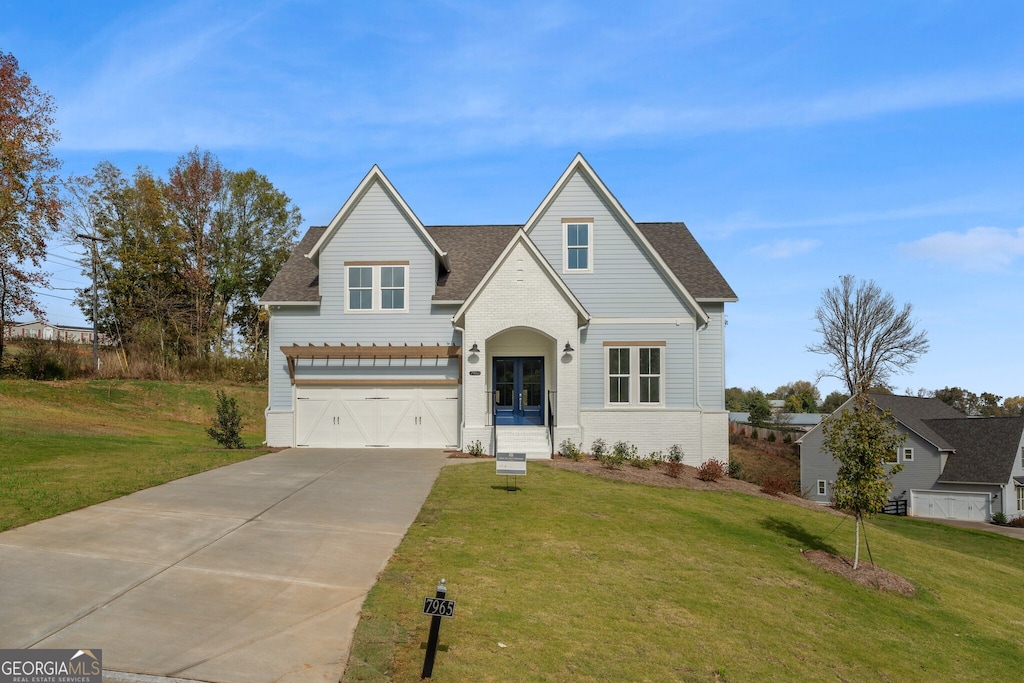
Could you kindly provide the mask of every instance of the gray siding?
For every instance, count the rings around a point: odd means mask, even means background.
[[[581,331],[580,354],[580,408],[605,408],[605,374],[604,341],[666,341],[664,377],[666,408],[694,408],[694,377],[693,324],[676,325],[671,323],[642,323],[638,324],[592,324]]]
[[[531,231],[530,238],[592,316],[607,317],[693,317],[666,280],[650,262],[637,241],[616,217],[594,188],[580,173],[576,173],[569,180]],[[565,217],[594,217],[591,257],[593,273],[563,273],[563,229],[561,219]]]
[[[724,328],[724,304],[720,303],[702,305],[709,316],[708,326],[698,333],[699,347],[699,403],[705,410],[724,410],[725,367]]]
[[[899,461],[904,465],[904,469],[893,477],[891,497],[899,497],[905,489],[909,501],[911,489],[934,489],[944,463],[942,456],[935,446],[899,425],[900,432],[907,435],[903,448],[914,448],[914,462],[902,462],[902,452]],[[803,437],[800,445],[801,487],[809,499],[825,503],[832,497],[831,484],[836,478],[838,465],[831,454],[822,450],[823,433],[819,426]],[[817,482],[820,478],[829,482],[828,496],[822,497],[817,495]]]
[[[392,198],[379,183],[373,182],[319,255],[320,288],[320,306],[280,307],[272,310],[269,397],[271,409],[290,410],[292,405],[292,392],[285,359],[279,347],[292,344],[417,344],[460,344],[461,340],[450,319],[458,307],[431,303],[436,281],[436,262],[433,250]],[[408,261],[407,312],[345,313],[345,263],[351,261]],[[336,364],[319,372],[307,360],[301,370],[303,377],[336,376]],[[437,368],[444,376],[451,375],[447,368]],[[417,374],[425,370],[410,370]]]

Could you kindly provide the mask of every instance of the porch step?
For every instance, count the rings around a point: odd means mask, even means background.
[[[497,426],[496,430],[497,452],[525,452],[528,459],[549,459],[551,455],[551,447],[547,428],[542,426]]]

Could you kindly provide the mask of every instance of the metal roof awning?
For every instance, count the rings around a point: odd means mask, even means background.
[[[1024,476],[1014,476],[1013,478],[1017,486],[1021,486],[1024,487]]]
[[[295,344],[279,347],[286,358],[290,377],[292,384],[296,383],[295,374],[296,362],[300,359],[344,360],[349,359],[422,359],[461,358],[463,347],[454,345],[405,345],[397,346],[390,344],[383,346],[373,344],[366,346],[360,344],[350,345],[331,345],[326,343],[318,346],[312,344],[304,345]],[[462,368],[460,362],[458,383],[462,383]]]

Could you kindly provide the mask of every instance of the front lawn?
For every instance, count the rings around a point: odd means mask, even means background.
[[[244,437],[248,445],[259,445],[263,440],[266,387],[148,381],[95,381],[39,382],[24,380],[0,380],[0,531],[53,516],[175,479],[265,453],[266,449],[225,450],[208,438],[205,431],[215,413],[216,389],[222,388],[237,400],[243,416]]]
[[[423,599],[443,576],[457,605],[455,618],[444,620],[433,681],[872,681],[1017,680],[1024,657],[1024,608],[1017,596],[1024,581],[1024,545],[1012,539],[931,525],[922,533],[916,520],[890,520],[868,528],[875,561],[914,582],[918,592],[909,598],[857,586],[804,560],[799,550],[815,548],[851,554],[853,525],[832,514],[742,494],[656,488],[607,480],[532,463],[518,493],[506,492],[492,461],[445,467],[420,515],[365,602],[344,681],[418,681],[430,619],[420,613]]]

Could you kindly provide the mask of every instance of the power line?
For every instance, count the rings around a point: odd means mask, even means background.
[[[74,303],[75,299],[65,297],[51,294],[45,292],[35,291],[34,294],[51,298],[59,299],[70,302]]]

